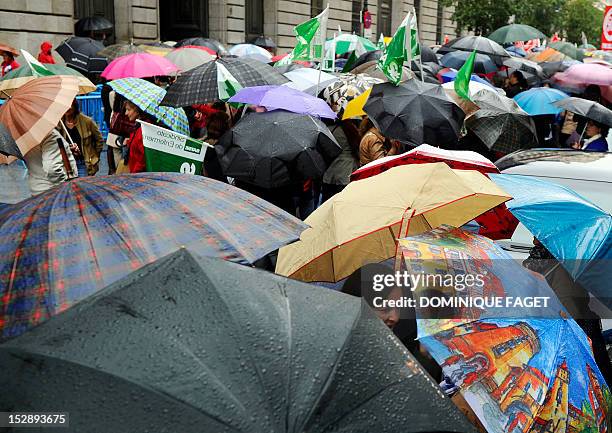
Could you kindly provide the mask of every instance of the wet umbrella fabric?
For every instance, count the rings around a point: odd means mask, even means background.
[[[27,200],[16,206],[4,208],[0,213],[0,283],[3,306],[0,317],[0,339],[18,335],[135,270],[169,253],[182,245],[190,246],[201,255],[218,257],[244,264],[250,264],[272,251],[298,238],[305,224],[276,207],[242,190],[204,177],[172,173],[143,173],[141,174],[81,178]]]
[[[544,39],[547,37],[542,32],[532,26],[521,24],[510,24],[499,28],[490,34],[488,38],[500,44],[505,44],[520,41],[527,41],[533,39]]]
[[[276,48],[276,45],[273,40],[269,37],[262,36],[258,36],[250,40],[249,43],[255,45],[265,48]]]
[[[10,132],[5,125],[0,123],[0,154],[7,156],[12,156],[23,160],[23,156],[17,144],[12,136]]]
[[[608,126],[612,128],[612,111],[599,103],[581,98],[572,97],[555,102],[554,105],[565,110],[582,116]]]
[[[444,66],[459,70],[470,56],[471,53],[464,51],[454,51],[445,54],[439,62]],[[498,67],[489,56],[482,54],[476,54],[476,57],[474,61],[474,66],[473,73],[487,74],[498,71]]]
[[[144,49],[137,45],[131,43],[129,44],[114,44],[106,47],[98,53],[99,56],[106,57],[110,61],[114,60],[115,58],[131,54],[144,53],[145,51]]]
[[[125,78],[145,78],[150,77],[176,75],[181,69],[165,57],[158,56],[148,53],[135,53],[119,57],[110,62],[100,76],[108,80],[113,80]]]
[[[290,81],[272,67],[259,61],[239,58],[222,58],[212,62],[206,63],[183,74],[170,86],[161,104],[174,107],[179,107],[216,102],[220,99],[217,77],[217,64],[223,65],[236,80],[242,88],[267,85],[280,85]]]
[[[201,49],[184,47],[185,48],[176,49],[166,55],[165,58],[180,68],[182,72],[188,71],[208,62],[214,61],[216,57],[206,51]]]
[[[480,54],[488,55],[498,66],[502,65],[503,60],[510,57],[509,53],[499,44],[487,38],[480,36],[464,36],[455,39],[444,45],[438,49],[437,54],[445,54],[456,50],[470,52],[475,51]]]
[[[580,49],[574,45],[568,42],[558,41],[560,42],[554,42],[549,44],[548,47],[553,49],[575,60],[582,61],[584,57],[584,52]]]
[[[106,58],[97,54],[105,48],[101,42],[85,37],[72,37],[62,42],[56,49],[56,52],[63,58],[67,65],[84,73],[91,73],[93,74],[100,73],[104,70],[108,63]]]
[[[1,383],[0,408],[20,407],[23,411],[70,411],[70,431],[95,433],[214,432],[394,433],[429,432],[474,433],[474,429],[411,355],[376,316],[356,298],[215,259],[201,257],[181,249],[122,280],[37,329],[0,346]]]
[[[6,74],[0,81],[0,98],[4,98],[8,95],[12,95],[15,91],[25,84],[40,77],[40,75],[28,65],[24,65]],[[53,64],[45,64],[44,67],[55,75],[72,75],[77,77],[79,82],[79,94],[83,95],[88,93],[93,92],[97,89],[95,84],[78,71],[65,65]]]
[[[92,16],[79,19],[75,25],[75,34],[83,36],[87,36],[88,33],[92,32],[96,32],[106,30],[110,30],[115,26],[109,21],[105,17],[96,16]]]
[[[274,188],[288,185],[295,181],[303,181],[309,179],[320,179],[331,162],[342,150],[325,124],[313,117],[279,110],[262,113],[249,113],[238,122],[234,128],[222,136],[215,148],[224,174],[263,188]]]
[[[441,86],[427,83],[422,83],[417,80],[410,80],[398,86],[388,83],[378,84],[373,87],[364,110],[375,125],[385,136],[415,145],[426,143],[442,147],[452,147],[456,146],[460,131],[464,118],[464,114],[460,107],[450,100]]]
[[[551,88],[533,88],[518,94],[513,98],[521,108],[531,116],[550,114],[559,114],[562,110],[562,109],[553,104],[556,102],[569,97],[567,94],[559,90]]]
[[[209,48],[219,55],[225,55],[229,54],[228,50],[223,44],[218,41],[214,39],[205,38],[200,37],[190,38],[179,41],[173,48],[179,48],[185,46],[201,46]]]

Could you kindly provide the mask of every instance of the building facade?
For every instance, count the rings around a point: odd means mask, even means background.
[[[36,53],[41,42],[49,39],[54,46],[73,34],[75,20],[89,16],[102,16],[115,24],[113,39],[119,41],[151,42],[158,40],[178,40],[193,36],[203,36],[217,39],[228,45],[244,42],[255,36],[264,35],[272,38],[278,46],[277,53],[289,52],[295,44],[293,29],[295,25],[306,20],[322,11],[329,1],[330,13],[328,24],[328,36],[332,37],[335,32],[360,32],[360,14],[366,7],[372,16],[371,34],[374,41],[382,31],[388,37],[400,23],[407,12],[414,6],[417,11],[421,41],[429,45],[442,42],[445,37],[454,38],[456,28],[451,20],[452,8],[443,7],[437,0],[27,0],[2,0],[0,6],[0,42],[26,49]]]

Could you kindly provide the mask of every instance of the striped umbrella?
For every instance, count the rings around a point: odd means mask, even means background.
[[[39,145],[52,129],[56,127],[64,113],[69,109],[79,89],[79,83],[77,77],[60,75],[38,78],[27,83],[14,92],[12,97],[0,107],[0,122],[6,126],[15,140],[22,154],[26,155],[30,150]],[[0,163],[8,163],[13,161],[15,157],[7,157],[0,155]]]
[[[203,177],[174,173],[143,173],[132,175],[119,175],[80,178],[22,202],[19,206],[9,206],[0,211],[0,339],[18,335],[141,267],[185,246],[200,255],[220,258],[242,264],[250,264],[282,246],[298,239],[301,232],[307,228],[303,222],[265,201],[238,188]]]
[[[60,44],[55,50],[64,60],[67,65],[84,73],[90,73],[94,74],[102,72],[108,63],[106,58],[98,55],[98,52],[104,49],[104,45],[99,41],[84,37],[71,37]]]
[[[125,78],[112,81],[109,84],[114,90],[136,105],[142,110],[160,121],[173,130],[185,135],[189,135],[190,131],[187,116],[182,108],[175,108],[160,106],[160,103],[166,94],[166,90],[142,79],[138,78]]]
[[[10,72],[0,80],[0,98],[4,98],[8,95],[12,95],[16,89],[33,80],[40,76],[32,68],[29,63],[25,63],[24,65]],[[72,68],[63,65],[49,64],[43,65],[54,75],[71,75],[78,78],[79,94],[82,95],[95,91],[97,86],[79,72]]]

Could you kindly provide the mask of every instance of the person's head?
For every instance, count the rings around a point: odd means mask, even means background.
[[[592,120],[589,120],[586,126],[585,135],[590,138],[595,136],[599,134],[605,138],[608,134],[609,128],[606,126]]]
[[[142,117],[142,110],[133,103],[129,100],[125,102],[124,108],[125,114],[131,122],[133,122]]]
[[[510,84],[514,85],[517,84],[521,86],[522,86],[526,85],[526,81],[522,72],[518,71],[515,71],[510,74],[510,79],[509,77]]]
[[[41,44],[40,48],[41,52],[48,54],[50,54],[51,53],[52,45],[49,41],[45,41]]]
[[[80,112],[80,110],[78,102],[76,98],[75,98],[72,103],[70,108],[65,113],[64,117],[71,118],[76,118]]]
[[[590,85],[585,88],[585,89],[584,93],[582,97],[588,100],[597,102],[601,102],[601,90],[599,86],[595,85]]]
[[[219,111],[213,113],[208,117],[206,126],[207,134],[208,138],[217,139],[230,129],[229,116],[224,112]]]
[[[383,264],[374,263],[365,265],[354,272],[346,280],[341,289],[342,292],[353,296],[362,297],[373,310],[376,315],[391,329],[395,327],[400,319],[400,312],[399,308],[393,308],[380,304],[380,300],[399,300],[403,294],[402,288],[395,285],[380,284],[384,279],[385,276],[393,276],[394,273],[392,268]]]
[[[3,51],[1,52],[3,60],[3,61],[8,62],[10,62],[14,60],[14,56],[13,53],[7,51]]]

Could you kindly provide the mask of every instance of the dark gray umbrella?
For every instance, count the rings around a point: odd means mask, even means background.
[[[326,125],[318,119],[308,115],[298,114],[280,110],[262,113],[250,113],[243,117],[232,129],[222,136],[215,148],[224,174],[262,188],[276,188],[307,179],[320,179],[331,162],[342,150]]]
[[[99,74],[105,69],[108,63],[107,59],[97,54],[105,48],[101,42],[87,37],[71,37],[60,44],[55,50],[64,60],[66,65],[84,73]]]
[[[416,79],[411,79],[398,86],[388,83],[378,84],[373,87],[364,109],[370,119],[384,136],[414,145],[420,145],[425,143],[440,147],[455,148],[464,118],[464,111],[448,98],[443,88],[439,85],[422,82]]]
[[[92,16],[79,19],[75,25],[75,34],[78,36],[88,36],[90,32],[108,31],[113,29],[114,24],[105,18],[98,16]]]
[[[269,37],[264,36],[262,35],[251,39],[248,43],[265,48],[276,48],[277,46],[273,40]]]
[[[382,55],[382,51],[380,50],[376,50],[372,51],[368,51],[362,54],[358,57],[353,65],[352,70],[353,70],[363,64],[366,63],[374,61],[378,61]]]
[[[531,74],[540,78],[544,78],[545,76],[543,68],[537,63],[526,59],[515,57],[507,59],[503,62],[504,66],[514,70],[517,70]]]
[[[439,63],[447,67],[459,70],[471,55],[471,53],[464,51],[455,51],[444,54]],[[482,54],[476,54],[475,61],[474,59],[473,73],[480,74],[487,74],[495,72],[499,69],[498,68],[494,61],[489,56]]]
[[[550,78],[557,72],[563,72],[569,68],[575,62],[564,60],[565,61],[549,62],[545,62],[538,64],[542,67],[544,75]]]
[[[218,89],[217,74],[217,64],[223,65],[242,87],[249,87],[265,85],[280,85],[290,81],[275,68],[256,60],[245,58],[226,57],[218,59],[213,62],[209,62],[184,73],[168,88],[167,92],[160,105],[176,107],[184,107],[196,104],[205,104],[220,100]]]
[[[563,109],[582,116],[601,124],[612,127],[612,111],[599,103],[581,98],[575,97],[571,97],[560,101],[555,102],[554,105]]]
[[[194,433],[287,432],[314,433],[348,432],[352,433],[471,432],[475,430],[412,356],[365,304],[351,296],[215,259],[200,258],[182,249],[149,265],[27,333],[0,345],[0,411],[69,412],[71,426],[61,431],[99,433]]]
[[[0,123],[0,154],[7,156],[13,156],[23,160],[23,156],[15,141],[10,132],[5,125]]]
[[[421,61],[425,63],[426,62],[439,64],[438,58],[435,53],[431,48],[424,44],[420,43],[420,51]]]
[[[479,36],[462,36],[451,41],[439,48],[437,52],[439,54],[445,54],[454,51],[465,51],[470,52],[475,51],[480,54],[484,54],[490,56],[498,66],[501,66],[504,59],[511,57],[509,53],[499,44],[485,37]]]
[[[537,135],[532,118],[518,106],[514,100],[500,95],[498,93],[487,90],[480,90],[471,99],[480,109],[465,120],[466,127],[475,133],[490,150],[505,153],[510,153],[519,149],[537,147]]]
[[[181,40],[175,46],[175,48],[192,45],[197,46],[201,46],[209,48],[216,52],[219,55],[225,55],[230,54],[226,48],[222,43],[214,39],[199,37],[194,37]]]
[[[301,69],[305,67],[304,65],[297,63],[289,63],[291,64],[284,65],[274,66],[275,69],[282,74],[298,69]]]

